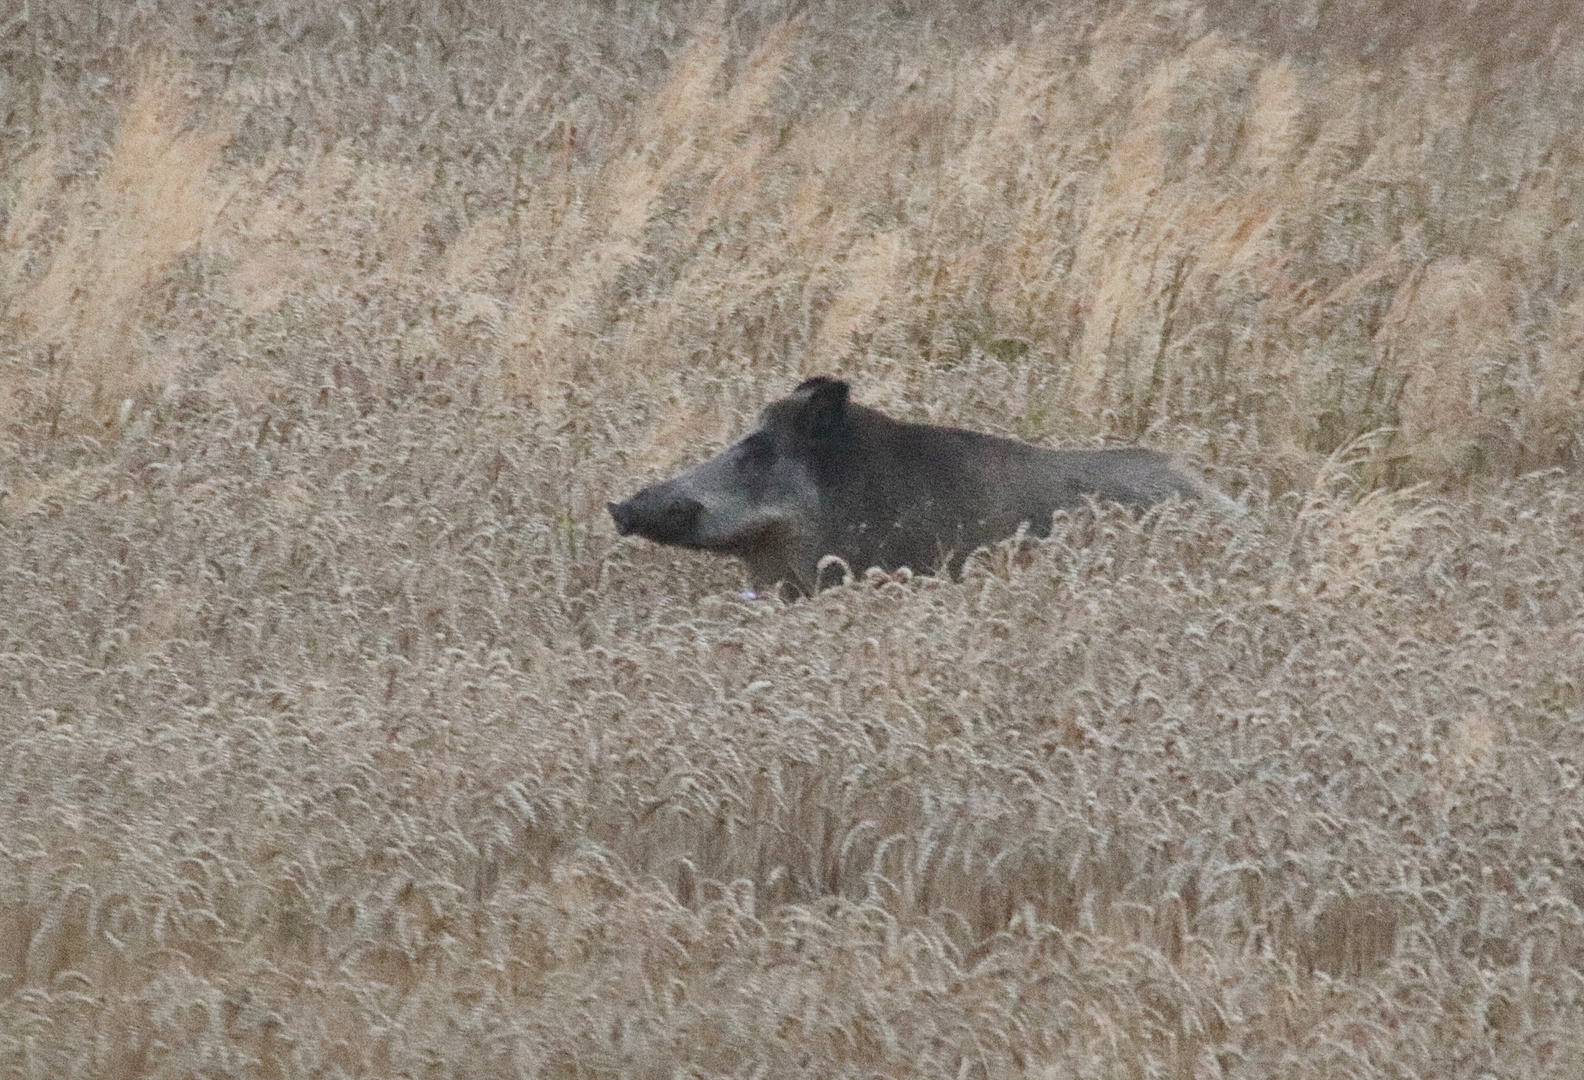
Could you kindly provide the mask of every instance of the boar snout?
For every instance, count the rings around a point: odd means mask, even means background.
[[[623,536],[636,534],[660,543],[686,543],[693,534],[704,509],[702,502],[683,496],[667,497],[650,489],[639,493],[626,502],[609,504],[608,508],[618,533]]]

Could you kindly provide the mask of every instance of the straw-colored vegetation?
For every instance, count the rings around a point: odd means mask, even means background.
[[[830,3],[96,3],[0,4],[0,1073],[7,1077],[235,1076],[1576,1077],[1584,1073],[1584,315],[1584,56],[1571,3],[1290,2]],[[960,582],[871,576],[794,606],[744,599],[732,564],[615,539],[601,505],[719,446],[800,376],[842,371],[869,403],[1057,445],[1139,440],[1168,449],[1249,508],[1243,520],[1172,505],[1139,520],[1105,506],[1058,521],[1053,540],[983,554]]]

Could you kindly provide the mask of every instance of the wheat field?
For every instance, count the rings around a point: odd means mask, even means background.
[[[1584,42],[1562,0],[899,2],[178,3],[11,0],[0,8],[0,1066],[3,1077],[1574,1078],[1584,1073]],[[616,538],[603,504],[719,448],[803,376],[838,372],[888,412],[1066,446],[1140,442],[1161,448],[1247,509],[1241,519],[1186,505],[1060,514],[1048,542],[1010,541],[971,560],[961,582],[874,572],[795,605],[747,598],[735,564]]]

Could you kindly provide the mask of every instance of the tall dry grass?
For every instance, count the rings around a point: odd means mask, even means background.
[[[0,20],[0,1061],[12,1075],[1576,1076],[1580,1070],[1584,581],[1578,208],[1583,70],[1570,7],[1424,4],[701,5],[334,5],[296,0],[268,5],[26,5]],[[841,370],[886,408],[1058,444],[1139,438],[1172,449],[1249,507],[1242,521],[1170,506],[1140,521],[1104,508],[1065,517],[1038,548],[1013,541],[975,559],[961,583],[874,575],[792,607],[741,600],[734,566],[615,539],[603,501],[717,446],[803,373]]]

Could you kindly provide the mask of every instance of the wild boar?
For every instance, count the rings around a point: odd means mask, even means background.
[[[1049,535],[1053,511],[1082,505],[1090,497],[1140,509],[1172,497],[1198,499],[1201,491],[1160,452],[1142,448],[1050,450],[1011,439],[956,428],[903,422],[849,401],[849,384],[829,377],[815,377],[763,410],[760,427],[711,459],[608,507],[618,532],[668,544],[741,557],[756,590],[779,587],[789,599],[840,580],[840,573],[818,571],[823,556],[837,556],[858,574],[871,567],[957,574],[973,550],[1013,535],[1025,522],[1033,536]]]

